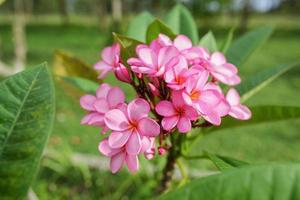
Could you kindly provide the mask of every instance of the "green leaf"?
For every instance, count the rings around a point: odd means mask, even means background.
[[[234,34],[235,28],[236,27],[232,27],[228,33],[226,40],[224,41],[220,49],[223,53],[226,53],[228,49],[232,42]]]
[[[271,199],[286,200],[293,200],[300,199],[300,164],[276,164],[278,165],[254,166],[245,167],[227,171],[223,173],[194,180],[182,187],[168,193],[167,193],[159,198],[161,200],[171,200],[175,199],[186,200],[197,200],[202,198],[206,200],[267,200]]]
[[[233,168],[246,166],[249,164],[243,161],[237,160],[233,158],[228,158],[230,157],[223,156],[212,154],[206,151],[204,153],[207,157],[209,159],[214,163],[219,170],[224,171],[228,170],[229,169],[233,169]]]
[[[172,29],[175,34],[183,34],[187,36],[191,39],[194,44],[198,44],[199,40],[196,22],[194,21],[193,17],[189,11],[186,7],[180,4],[177,4],[177,5],[173,7],[171,11],[168,14],[166,18],[166,24]]]
[[[205,47],[211,52],[219,51],[218,50],[218,49],[217,45],[216,40],[212,32],[210,31],[204,35],[201,39],[199,43],[199,45]]]
[[[162,33],[166,35],[172,39],[174,39],[176,36],[169,27],[164,24],[164,23],[157,19],[153,21],[148,27],[146,35],[146,40],[149,45],[153,40],[157,38],[160,33]]]
[[[300,66],[300,61],[296,62],[287,64],[283,64],[276,67],[264,70],[250,77],[244,81],[239,85],[236,87],[239,92],[241,96],[241,101],[244,102],[267,85],[273,81],[275,79],[287,71],[296,66]]]
[[[4,0],[0,0],[0,5],[4,3],[6,1]]]
[[[233,128],[246,126],[253,125],[270,122],[274,122],[300,118],[300,107],[290,106],[274,106],[271,105],[267,106],[255,106],[248,108],[251,110],[252,114],[252,118],[249,120],[242,121],[229,117],[229,116],[222,119],[222,125],[219,127],[212,127],[203,129],[204,134],[205,133],[212,133],[210,132],[231,128]]]
[[[80,77],[94,81],[97,80],[98,73],[90,66],[81,60],[77,58],[68,52],[61,50],[56,50],[54,54],[54,59],[53,70],[55,75],[62,76],[73,76]]]
[[[94,82],[87,79],[80,78],[78,77],[63,77],[63,80],[71,84],[85,92],[94,94],[96,91],[99,85],[99,83]]]
[[[147,29],[149,25],[153,20],[153,16],[149,13],[147,12],[143,12],[138,15],[134,17],[134,18],[129,24],[128,30],[127,32],[127,36],[144,42],[146,38],[146,35]]]
[[[121,57],[125,64],[128,59],[132,57],[136,57],[136,52],[135,50],[137,45],[141,44],[141,42],[131,38],[115,33],[113,33],[114,38],[115,42],[119,43],[121,47]]]
[[[233,42],[231,46],[229,48],[226,54],[226,56],[228,59],[228,61],[238,66],[239,66],[256,50],[269,38],[273,30],[272,27],[261,27],[248,32]]]
[[[40,65],[29,69],[25,71],[12,76],[4,80],[0,84],[0,172],[0,189],[1,199],[23,199],[26,195],[29,187],[37,171],[39,162],[44,148],[51,130],[54,118],[55,105],[54,96],[54,88],[51,76],[45,64]]]

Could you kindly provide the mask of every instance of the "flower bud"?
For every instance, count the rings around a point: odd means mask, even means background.
[[[159,91],[158,90],[152,83],[148,83],[148,85],[153,95],[159,97],[160,95]]]
[[[167,150],[163,147],[159,147],[158,150],[158,154],[161,156],[165,154],[166,154]]]
[[[114,68],[114,72],[117,79],[123,82],[130,83],[131,83],[132,80],[129,73],[127,69],[124,65],[120,63],[118,67]]]

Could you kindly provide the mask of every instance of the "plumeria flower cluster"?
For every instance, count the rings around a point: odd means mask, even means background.
[[[122,60],[120,45],[117,43],[104,49],[101,56],[102,60],[95,64],[94,69],[100,72],[99,78],[104,78],[110,71],[114,72],[115,76],[119,81],[132,85],[136,92],[136,98],[126,104],[124,92],[118,87],[114,87],[105,83],[100,85],[95,95],[85,95],[80,100],[81,107],[89,112],[82,120],[81,124],[102,127],[102,134],[107,133],[107,137],[100,142],[99,151],[104,155],[110,158],[110,168],[113,173],[118,172],[125,163],[131,172],[136,172],[139,167],[138,156],[142,154],[148,159],[152,159],[156,153],[163,155],[168,149],[167,138],[172,134],[188,133],[193,127],[220,126],[222,118],[228,115],[239,120],[248,120],[251,116],[251,112],[246,106],[241,104],[239,94],[233,87],[241,82],[236,66],[227,61],[224,55],[220,52],[210,53],[205,47],[193,46],[189,38],[183,35],[179,35],[173,40],[163,34],[159,34],[159,36],[149,44],[140,44],[136,46],[136,55],[128,60]],[[226,94],[221,88],[220,84],[230,86]]]

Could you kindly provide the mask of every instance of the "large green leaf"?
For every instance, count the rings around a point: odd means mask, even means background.
[[[17,74],[6,79],[0,83],[0,191],[1,199],[23,199],[26,194],[38,168],[39,161],[51,130],[54,118],[54,88],[51,76],[45,64],[38,66]]]
[[[237,86],[237,90],[238,90],[241,96],[241,101],[245,101],[249,98],[267,85],[275,79],[290,69],[296,66],[300,66],[300,61],[288,64],[283,64],[273,68],[267,69],[256,74],[255,74],[244,81],[239,85]]]
[[[211,52],[219,51],[218,50],[218,49],[217,45],[216,40],[212,32],[210,31],[202,37],[199,43],[199,45],[205,47]]]
[[[256,29],[255,29],[245,34],[233,42],[231,46],[229,48],[226,53],[226,56],[230,62],[238,66],[239,66],[257,49],[269,38],[273,30],[271,27],[261,27]]]
[[[128,37],[130,37],[138,40],[144,42],[146,38],[146,32],[149,25],[153,20],[153,16],[149,13],[147,12],[143,12],[138,15],[134,17],[134,18],[129,24],[128,30],[127,33]]]
[[[135,50],[137,45],[141,44],[141,42],[131,38],[115,33],[113,33],[114,39],[116,42],[120,44],[121,48],[121,56],[123,60],[125,65],[126,65],[126,61],[131,57],[135,57],[136,56],[136,52]]]
[[[166,18],[166,24],[172,29],[175,34],[183,34],[187,36],[191,39],[194,44],[198,44],[199,40],[199,39],[196,22],[194,21],[193,17],[187,8],[180,4],[177,4],[177,5],[173,7],[171,11],[168,14]]]
[[[284,121],[282,120],[299,119],[300,117],[300,107],[290,106],[273,106],[269,105],[271,106],[255,106],[248,108],[251,110],[252,114],[252,118],[249,120],[242,121],[229,117],[225,117],[222,121],[222,125],[218,127],[212,127],[203,129],[203,133],[208,133],[229,128],[232,128],[245,126],[259,124],[269,122]]]
[[[166,194],[160,197],[161,200],[175,199],[186,200],[196,200],[200,199],[211,200],[268,200],[272,199],[275,200],[296,200],[300,199],[300,164],[287,164],[285,165],[276,165],[256,166],[239,168],[227,171],[223,173],[194,180],[182,187]]]
[[[232,158],[224,156],[213,154],[208,152],[204,152],[208,159],[210,159],[216,166],[219,170],[224,171],[238,167],[243,167],[248,165],[248,163]]]
[[[220,50],[224,53],[226,53],[228,49],[232,42],[235,29],[235,27],[232,27],[228,33],[227,37],[221,46]]]
[[[157,19],[153,21],[148,27],[146,35],[146,40],[148,44],[152,43],[150,42],[157,38],[160,33],[164,34],[171,38],[172,39],[174,39],[176,35],[173,33],[171,29],[162,22],[159,20]]]

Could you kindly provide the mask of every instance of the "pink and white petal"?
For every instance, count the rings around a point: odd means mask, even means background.
[[[138,156],[136,155],[128,155],[127,153],[126,158],[126,163],[130,172],[133,173],[135,173],[139,168],[139,163]]]
[[[176,115],[176,110],[175,110],[173,105],[170,101],[162,100],[164,101],[161,101],[156,105],[155,109],[158,114],[162,116],[171,116]]]
[[[221,65],[227,62],[225,56],[220,52],[216,52],[212,54],[211,57],[211,62],[215,65]]]
[[[119,104],[124,103],[125,99],[125,95],[123,91],[118,87],[114,87],[108,92],[107,97],[107,101],[110,108],[114,108]]]
[[[158,123],[152,119],[147,117],[142,119],[138,122],[138,130],[139,134],[143,136],[154,137],[158,135],[159,135],[160,131],[160,127]]]
[[[214,107],[214,111],[218,113],[217,114],[221,117],[222,117],[226,116],[229,112],[230,110],[230,106],[228,102],[224,99],[222,99],[218,105]]]
[[[145,117],[147,117],[150,110],[150,108],[149,103],[145,100],[141,98],[136,98],[138,99],[135,99],[128,104],[127,111],[129,117],[131,121],[137,121]]]
[[[156,72],[153,68],[145,66],[146,67],[142,66],[131,66],[132,71],[136,73],[151,74],[156,73]]]
[[[232,88],[230,88],[227,93],[226,98],[226,99],[231,106],[239,105],[240,103],[240,96],[236,89]]]
[[[99,144],[98,148],[99,152],[100,152],[104,155],[108,157],[111,157],[115,155],[121,151],[121,149],[113,149],[109,146],[108,141],[108,139],[106,138],[102,140]]]
[[[170,69],[166,71],[164,75],[164,78],[166,83],[170,83],[174,81],[176,76],[174,70],[172,69]]]
[[[165,66],[161,66],[159,69],[153,76],[158,77],[162,76],[165,72],[166,67]]]
[[[109,71],[113,69],[113,66],[103,61],[101,61],[97,62],[94,66],[94,69],[98,71]]]
[[[105,118],[104,119],[106,126],[115,131],[120,131],[127,130],[129,126],[129,123],[126,117],[122,111],[118,109],[113,109],[105,114]]]
[[[99,126],[101,127],[105,125],[104,120],[104,115],[96,112],[92,112],[94,113],[91,113],[87,115],[86,114],[86,118],[85,120],[85,116],[81,123],[83,124],[83,123],[87,125],[95,126]]]
[[[109,84],[105,83],[102,84],[97,88],[96,93],[96,97],[98,98],[102,98],[106,99],[107,94],[108,92],[111,88]]]
[[[171,46],[169,46],[161,48],[158,54],[158,66],[164,66],[168,64],[176,55],[177,57],[179,53],[178,51],[175,47]]]
[[[229,78],[228,79],[228,85],[236,85],[240,83],[241,82],[241,78],[237,75],[234,75]]]
[[[212,107],[215,106],[221,101],[222,97],[218,92],[219,91],[213,90],[203,90],[202,92],[201,90],[200,96],[200,100],[199,100],[200,102]]]
[[[192,43],[190,39],[184,35],[178,35],[174,40],[174,45],[177,49],[181,51],[187,49],[191,48],[192,47]]]
[[[158,38],[158,42],[159,42],[161,46],[168,46],[172,45],[172,42],[169,37],[163,34],[159,34]]]
[[[139,134],[137,132],[133,132],[130,137],[127,143],[126,144],[126,152],[131,155],[138,155],[140,153],[142,146],[141,138]]]
[[[106,47],[102,50],[101,55],[102,59],[107,63],[111,65],[115,64],[114,63],[115,54],[114,54],[113,50],[113,46],[108,46],[110,47]]]
[[[185,117],[180,117],[178,123],[177,122],[177,127],[179,131],[179,132],[184,133],[186,133],[190,131],[191,129],[191,123],[189,119]]]
[[[193,106],[193,102],[190,96],[189,97],[189,93],[188,95],[185,91],[183,93],[182,91],[182,96],[186,104],[191,106],[192,104]]]
[[[150,147],[151,149],[151,141],[149,137],[144,136],[143,135],[141,139],[142,143],[141,153],[143,153],[149,149]]]
[[[218,126],[221,124],[221,117],[216,113],[210,112],[212,113],[206,114],[208,115],[203,115],[203,118],[212,124]]]
[[[199,90],[203,88],[207,82],[208,81],[209,73],[206,71],[202,71],[197,77],[196,75],[196,79],[195,82],[196,80],[195,88]]]
[[[112,173],[115,173],[119,171],[123,165],[123,164],[125,160],[126,153],[124,152],[119,152],[119,153],[111,157],[110,164],[110,168]]]
[[[163,118],[161,124],[163,128],[163,129],[168,131],[172,129],[177,125],[179,118],[177,115],[176,116],[166,117]]]
[[[110,110],[109,106],[107,102],[104,98],[100,98],[102,99],[97,99],[94,104],[94,107],[96,111],[102,114],[104,114]]]
[[[148,66],[152,66],[154,64],[152,58],[152,54],[153,54],[152,50],[148,47],[146,46],[141,47],[137,48],[137,54],[140,59],[144,64]]]
[[[91,111],[95,111],[94,104],[96,100],[96,97],[92,95],[85,95],[80,98],[80,103],[81,107],[85,109],[86,110]]]
[[[248,107],[247,107],[243,105],[236,105],[238,106],[233,106],[230,111],[229,114],[231,116],[237,119],[243,120],[247,120],[251,118],[252,114]]]
[[[140,66],[144,65],[142,61],[140,59],[136,58],[129,58],[127,61],[128,64],[134,66]]]
[[[185,112],[184,113],[184,117],[185,117],[191,120],[196,120],[199,116],[198,112],[191,106],[184,106],[184,108],[183,108]]]
[[[208,82],[204,87],[203,89],[206,90],[215,90],[219,93],[222,94],[222,90],[220,86],[214,83],[210,82]]]
[[[173,103],[175,109],[177,108],[181,108],[186,105],[186,103],[184,99],[183,98],[183,94],[182,96],[183,91],[177,90],[173,91],[172,91],[171,95],[172,99],[172,103]]]
[[[114,131],[110,134],[108,139],[109,145],[112,148],[120,148],[125,145],[131,135],[132,132],[128,130],[126,130],[121,132],[115,131]]]

